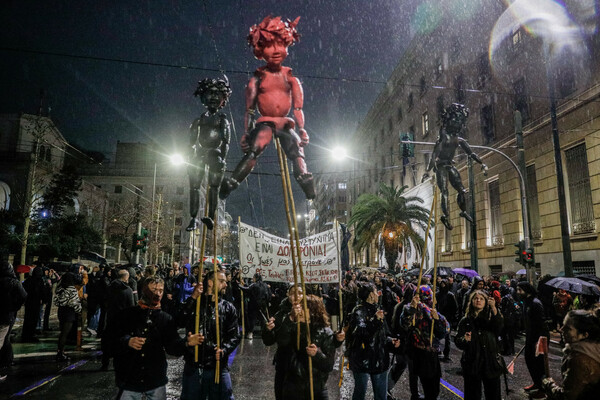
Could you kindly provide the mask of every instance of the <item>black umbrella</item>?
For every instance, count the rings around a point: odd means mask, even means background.
[[[587,282],[595,284],[599,286],[600,286],[600,278],[594,275],[588,274],[584,274],[582,275],[577,275],[576,278],[583,280]]]
[[[565,277],[556,277],[546,282],[546,285],[556,288],[565,290],[572,293],[578,294],[600,296],[600,289],[596,285],[577,278]]]
[[[418,276],[420,271],[420,268],[413,268],[405,273],[405,275],[414,276]]]

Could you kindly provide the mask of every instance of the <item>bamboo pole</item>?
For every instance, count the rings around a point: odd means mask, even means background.
[[[307,300],[304,275],[301,258],[301,252],[297,221],[295,217],[296,213],[288,166],[286,158],[278,138],[276,140],[281,156],[280,158],[283,163],[284,170],[282,172],[287,183],[287,187],[290,209],[286,207],[288,222],[292,221],[293,225],[293,229],[290,225],[290,230],[293,234],[290,238],[290,245],[294,239],[296,243],[297,266],[300,277],[303,295],[303,305],[306,324],[307,345],[311,345],[309,314],[307,304]],[[310,396],[311,400],[314,400],[314,393],[312,367],[312,358],[308,356],[308,363],[310,391]],[[291,211],[294,218],[290,218],[290,211]]]
[[[292,261],[295,292],[295,303],[298,303],[298,274],[297,259],[295,256],[295,250],[292,222],[290,218],[289,203],[288,192],[289,194],[288,183],[285,173],[286,169],[285,167],[286,163],[285,156],[281,147],[280,141],[276,137],[275,142],[278,155],[284,198],[284,203],[290,238],[290,256]],[[297,349],[299,349],[300,343],[300,324],[298,320],[297,325]]]
[[[245,320],[244,299],[244,295],[242,290],[240,288],[240,297],[241,303],[240,301],[241,308],[242,328],[242,337],[245,337]],[[241,218],[242,217],[238,216],[238,232],[239,234],[239,230],[241,223]],[[238,234],[238,249],[240,249],[240,235]],[[243,342],[242,340],[242,344],[243,346]]]
[[[219,298],[218,279],[217,247],[217,228],[219,224],[217,223],[218,219],[218,210],[214,214],[213,239],[213,269],[214,271],[213,282],[215,310],[216,338],[216,343],[217,351],[221,350],[220,349],[220,325],[218,303]],[[215,383],[218,384],[220,383],[220,360],[216,360],[215,375]]]
[[[203,224],[202,234],[201,251],[199,259],[201,260],[198,265],[197,280],[197,284],[201,284],[201,278],[203,267],[203,262],[205,249],[206,237],[207,229],[205,224]],[[201,300],[203,293],[197,298],[196,304],[195,332],[195,334],[199,334],[200,320],[200,312]],[[205,217],[208,216],[208,198],[210,188],[207,185],[206,194],[206,200],[204,214]],[[199,362],[199,346],[195,346],[194,352],[194,356],[195,362]],[[207,289],[204,287],[203,291]],[[193,265],[193,259],[192,262]]]

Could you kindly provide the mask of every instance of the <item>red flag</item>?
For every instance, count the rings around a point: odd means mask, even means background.
[[[540,355],[541,354],[548,354],[548,341],[547,337],[543,336],[540,336],[536,345],[536,350],[535,355],[536,357]]]
[[[511,373],[509,374],[514,375],[514,362],[512,362],[508,365],[507,369],[508,373]]]

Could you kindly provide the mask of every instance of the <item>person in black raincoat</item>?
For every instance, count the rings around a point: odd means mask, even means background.
[[[499,347],[496,338],[500,335],[503,325],[503,318],[496,306],[494,298],[489,296],[483,291],[477,290],[470,295],[465,316],[460,320],[455,341],[458,348],[462,350],[461,364],[464,380],[464,400],[480,400],[482,393],[482,384],[486,400],[501,400],[501,386],[500,377],[504,371],[504,366],[499,353]]]
[[[240,287],[248,297],[249,301],[248,306],[247,315],[246,338],[251,339],[253,338],[253,332],[256,321],[261,316],[260,313],[266,314],[271,296],[271,292],[270,289],[265,282],[263,282],[262,277],[260,273],[256,273],[253,278],[253,282],[248,288],[240,286]]]
[[[166,353],[177,356],[183,355],[188,347],[194,346],[200,343],[200,335],[193,335],[189,332],[186,338],[181,338],[178,333],[176,324],[171,316],[159,308],[164,289],[164,281],[158,277],[153,277],[145,280],[141,293],[141,298],[136,306],[125,309],[119,312],[114,321],[114,325],[109,325],[107,334],[111,334],[114,359],[116,385],[120,389],[116,399],[142,398],[142,396],[151,399],[166,399],[167,367]]]
[[[218,287],[219,293],[218,304],[220,343],[217,343],[216,317],[214,295],[214,278],[215,274],[212,269],[206,274],[202,283],[195,285],[193,292],[183,305],[182,310],[183,315],[180,319],[184,321],[187,333],[195,331],[196,309],[197,298],[201,296],[200,320],[199,361],[195,363],[195,353],[194,348],[187,348],[184,354],[185,361],[182,382],[181,400],[201,399],[218,400],[233,400],[232,384],[229,369],[229,357],[237,347],[241,340],[236,310],[232,303],[225,300],[222,296],[227,285],[225,274],[222,270],[217,272]],[[220,360],[219,384],[215,384],[216,360]]]
[[[31,270],[31,275],[24,281],[23,286],[27,293],[27,298],[25,302],[25,312],[22,330],[21,334],[22,342],[39,342],[39,339],[35,337],[35,333],[43,301],[44,293],[44,276],[43,267],[39,266]]]
[[[390,333],[385,321],[384,311],[378,308],[378,302],[379,298],[376,286],[368,281],[360,284],[358,291],[359,303],[349,316],[348,327],[346,335],[347,345],[346,345],[350,367],[353,373],[355,385],[352,400],[360,400],[365,398],[368,381],[370,378],[373,388],[375,400],[385,400],[387,395],[387,376],[390,363],[389,352],[400,346],[400,341],[391,337]]]
[[[306,400],[311,399],[310,392],[309,369],[308,359],[312,358],[313,399],[318,400],[328,400],[327,381],[329,374],[333,369],[335,358],[336,340],[333,332],[329,326],[329,318],[326,312],[324,304],[321,298],[315,295],[307,295],[307,306],[309,313],[309,318],[305,316],[301,303],[294,303],[288,317],[284,318],[282,327],[276,333],[278,346],[287,347],[291,349],[288,367],[285,372],[282,395],[284,399],[295,400]],[[296,348],[297,332],[297,322],[300,322],[300,347]],[[306,333],[306,322],[309,322],[310,336],[310,343],[308,343]]]

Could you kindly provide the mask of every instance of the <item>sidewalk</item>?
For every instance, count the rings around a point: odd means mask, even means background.
[[[21,331],[24,313],[24,306],[18,312],[16,321],[12,331],[11,338],[15,361],[15,363],[25,363],[35,361],[54,360],[57,353],[57,346],[59,333],[60,333],[56,307],[52,307],[49,324],[51,331],[43,331],[35,336],[40,339],[39,343],[25,343],[21,342]],[[76,350],[76,346],[68,343],[65,347],[65,352],[72,358],[81,359],[92,352],[100,349],[100,338],[93,336],[87,331],[83,329],[82,336],[81,350]]]

